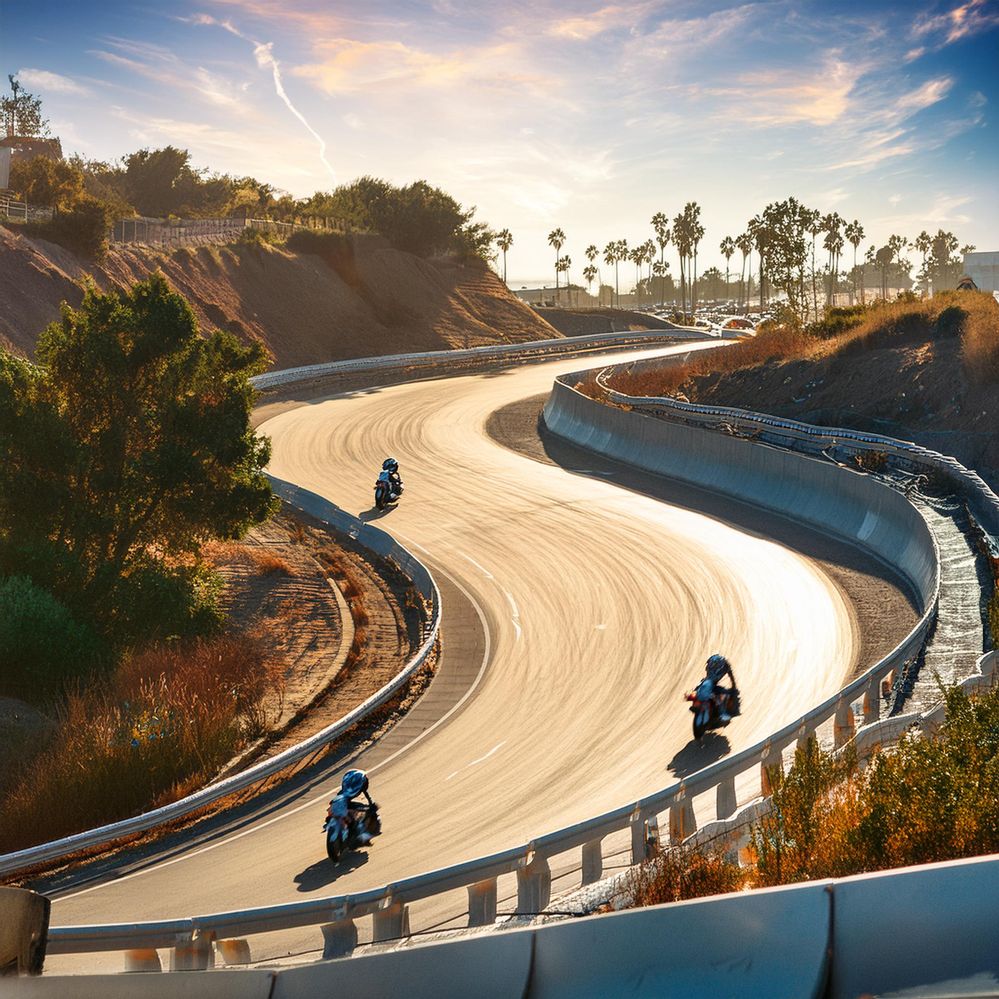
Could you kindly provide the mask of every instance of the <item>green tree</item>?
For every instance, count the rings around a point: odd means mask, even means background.
[[[49,132],[48,121],[42,117],[40,99],[25,91],[16,78],[16,74],[10,74],[8,78],[12,92],[10,96],[0,97],[0,114],[3,118],[5,130],[8,137],[20,136],[25,138],[47,136]]]
[[[71,209],[84,193],[84,177],[82,171],[70,161],[53,159],[46,156],[37,156],[26,160],[17,160],[12,163],[8,186],[28,203],[64,210]]]
[[[742,262],[740,274],[740,305],[748,306],[748,292],[745,286],[745,276],[747,260],[751,260],[751,254],[753,245],[751,235],[747,232],[745,232],[735,239],[736,247],[740,250],[742,257]],[[750,268],[750,281],[751,279],[751,266]]]
[[[269,441],[254,434],[249,421],[254,393],[247,378],[265,367],[263,348],[243,346],[221,330],[202,338],[187,301],[171,291],[160,273],[126,291],[102,293],[90,286],[79,311],[64,306],[62,319],[45,329],[37,347],[38,366],[0,352],[0,574],[23,574],[53,593],[115,644],[198,629],[211,618],[211,585],[199,560],[201,545],[212,538],[235,538],[270,515],[277,505],[263,471],[269,458]]]
[[[609,241],[604,248],[603,255],[604,262],[615,269],[615,296],[618,296],[618,265],[619,261],[618,248],[618,241]],[[612,299],[612,305],[614,304]]]

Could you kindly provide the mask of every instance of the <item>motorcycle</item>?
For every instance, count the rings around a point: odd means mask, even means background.
[[[346,850],[366,845],[372,837],[382,830],[377,806],[368,795],[368,779],[366,774],[359,770],[349,770],[343,776],[340,790],[329,804],[323,828],[325,834],[328,858],[335,864],[340,860]],[[352,800],[362,794],[367,798],[367,805],[351,807]]]
[[[383,470],[379,474],[374,486],[374,493],[375,505],[378,510],[384,510],[388,505],[397,501],[402,492],[401,483],[394,483],[389,471]],[[395,490],[398,485],[398,491]]]
[[[351,809],[346,796],[338,795],[329,803],[323,829],[326,836],[327,855],[335,865],[348,849],[356,849],[367,844],[369,838],[380,832],[381,826],[377,806],[373,803],[363,811]]]
[[[685,695],[685,699],[691,703],[690,710],[694,715],[693,722],[693,737],[699,740],[707,730],[726,727],[731,719],[740,713],[739,691],[735,688],[719,693],[711,680],[704,678],[696,688]],[[723,705],[731,718],[725,721],[721,716]]]

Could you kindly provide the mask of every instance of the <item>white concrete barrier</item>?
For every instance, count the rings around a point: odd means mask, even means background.
[[[999,995],[999,856],[990,856],[849,878],[835,882],[830,999],[853,999],[864,994],[879,995],[909,991],[920,996]]]
[[[606,456],[777,512],[811,525],[871,551],[906,577],[925,609],[932,602],[937,581],[936,545],[922,517],[901,494],[869,477],[818,459],[678,422],[672,422],[606,405],[578,392],[569,384],[583,373],[558,378],[543,412],[546,425],[552,432]]]
[[[768,890],[672,904],[588,918],[542,927],[536,931],[534,965],[528,995],[533,999],[602,999],[609,996],[646,996],[706,999],[727,996],[766,999],[805,999],[823,994],[832,913],[827,888],[820,883],[778,890]]]

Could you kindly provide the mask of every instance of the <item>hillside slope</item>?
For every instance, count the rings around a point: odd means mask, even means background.
[[[58,316],[62,300],[77,306],[83,296],[79,282],[88,272],[100,287],[133,283],[159,268],[173,287],[188,298],[204,329],[226,328],[245,341],[258,340],[268,348],[277,368],[362,356],[545,339],[561,335],[509,292],[496,275],[484,266],[437,259],[429,261],[395,249],[378,236],[351,236],[334,258],[267,245],[206,246],[159,251],[144,247],[114,249],[102,266],[83,263],[65,249],[42,240],[31,240],[0,226],[0,345],[31,357],[40,331]]]

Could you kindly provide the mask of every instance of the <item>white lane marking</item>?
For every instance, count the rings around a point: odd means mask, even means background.
[[[604,630],[608,627],[606,623],[601,623],[596,625],[595,626],[595,630]]]
[[[522,630],[520,624],[520,619],[519,610],[511,592],[504,589],[504,593],[512,609],[512,621],[516,631],[516,637],[518,641],[522,635]]]
[[[460,555],[480,570],[487,579],[494,579],[493,574],[477,561],[465,552],[457,552]]]
[[[448,775],[445,780],[449,781],[459,773],[476,765],[488,759],[500,749],[504,745],[506,740],[503,740],[481,757],[469,763]]]
[[[229,844],[245,836],[271,825],[303,810],[329,800],[329,793],[324,793],[293,808],[284,810],[279,814],[242,831],[213,842],[201,848],[143,869],[81,890],[67,895],[56,895],[54,901],[66,901],[106,887],[112,886],[172,865]],[[437,572],[451,581],[471,603],[482,625],[484,637],[483,657],[477,674],[472,684],[459,701],[432,725],[421,732],[415,738],[367,771],[370,775],[385,766],[421,741],[460,709],[480,684],[490,659],[492,642],[487,620],[481,607],[472,595],[458,580],[439,567]]]

